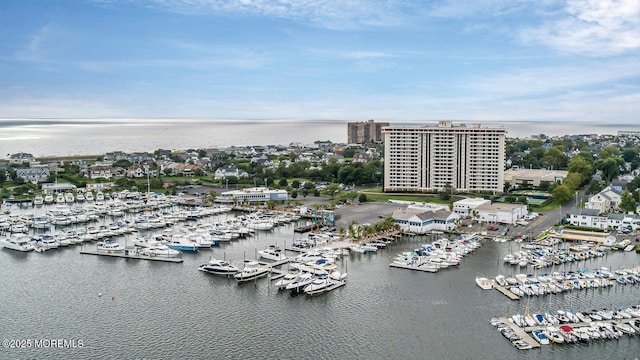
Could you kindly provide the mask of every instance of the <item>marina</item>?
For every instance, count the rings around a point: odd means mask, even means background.
[[[425,271],[397,271],[390,269],[398,254],[408,253],[446,237],[454,240],[458,235],[440,234],[421,236],[384,235],[376,252],[362,253],[348,250],[353,243],[339,239],[324,238],[317,233],[295,233],[296,222],[278,224],[270,230],[260,230],[190,253],[181,253],[181,266],[164,265],[165,261],[116,261],[122,256],[98,256],[96,238],[38,253],[22,253],[10,250],[0,251],[1,260],[8,264],[7,275],[0,282],[8,291],[29,294],[46,293],[49,301],[63,303],[67,297],[57,294],[57,286],[47,287],[42,282],[62,284],[80,305],[75,307],[78,321],[92,350],[124,355],[115,347],[102,344],[102,334],[110,328],[119,327],[120,331],[112,336],[125,345],[132,334],[122,327],[142,322],[162,329],[170,335],[184,340],[208,329],[202,322],[202,316],[214,318],[238,337],[248,332],[254,336],[273,326],[272,314],[283,314],[288,330],[321,336],[310,342],[318,347],[329,347],[321,353],[327,356],[339,352],[342,358],[377,358],[381,355],[392,357],[399,352],[407,353],[409,358],[419,358],[426,350],[445,359],[452,353],[436,346],[449,338],[444,334],[456,332],[468,339],[474,350],[456,349],[456,357],[471,358],[480,351],[507,357],[513,355],[514,349],[536,349],[527,356],[546,358],[559,351],[566,359],[583,359],[605,353],[609,356],[624,357],[632,346],[637,346],[638,337],[622,337],[616,342],[601,343],[602,347],[541,346],[532,335],[537,326],[511,327],[522,341],[516,346],[487,330],[486,319],[497,314],[523,313],[525,302],[508,300],[499,293],[480,289],[474,280],[481,274],[494,281],[498,273],[515,279],[514,266],[498,261],[508,253],[513,244],[481,240],[482,246],[467,254],[459,264],[434,274],[420,274]],[[246,213],[226,212],[199,216],[195,221],[177,220],[173,225],[127,232],[109,224],[118,219],[124,225],[135,224],[135,214],[126,213],[120,217],[105,215],[96,221],[83,224],[54,226],[48,231],[53,234],[63,229],[70,236],[84,228],[106,226],[100,231],[107,232],[128,250],[136,242],[149,244],[151,239],[165,238],[186,224],[190,232],[219,223],[229,224],[246,217]],[[639,286],[617,284],[610,286],[524,297],[531,312],[543,313],[551,308],[577,307],[599,309],[635,303],[640,295]],[[323,290],[294,292],[280,288],[277,284],[296,269],[292,260],[300,255],[306,258],[301,264],[311,263],[315,250],[328,248],[340,254],[334,262],[339,269],[349,273],[349,287],[343,280],[317,281]],[[372,344],[365,349],[354,349],[343,339],[366,336],[359,328],[386,329],[406,338],[425,330],[421,322],[414,322],[414,314],[423,312],[436,313],[434,321],[443,323],[437,331],[427,327],[428,334],[408,350],[401,341]],[[604,255],[545,269],[548,274],[565,269],[567,273],[581,274],[590,269],[633,269],[638,260],[634,252],[608,252]],[[198,270],[213,259],[223,259],[241,269],[245,263],[254,261],[270,270],[265,276],[241,283],[228,274],[216,275]],[[278,358],[293,358],[295,353],[285,353],[242,346],[225,335],[209,333],[212,340],[224,345],[231,353],[223,358],[247,357]],[[49,310],[51,320],[45,321],[45,332],[52,333],[62,315],[40,300],[40,296],[22,298],[30,307]],[[287,258],[279,261],[259,259],[259,250],[279,245]],[[19,290],[9,279],[19,273],[33,273],[40,281],[26,284]],[[150,346],[136,346],[140,355],[162,357],[161,350]],[[194,346],[184,353],[194,357],[206,356],[208,346]],[[369,316],[371,311],[389,313],[403,325]],[[296,320],[300,315],[308,321],[328,323],[323,329],[310,328]],[[193,324],[188,330],[168,325],[166,319]],[[33,321],[36,310],[18,315],[20,322]],[[271,333],[269,341],[286,342],[289,338]],[[9,322],[11,332],[25,332],[17,322]],[[2,306],[18,306],[11,297],[4,297]],[[302,349],[295,356],[312,357],[317,355]],[[309,242],[310,235],[316,248],[292,246]],[[155,318],[158,307],[165,314],[161,323]],[[220,305],[202,307],[202,303],[213,299]],[[453,322],[468,324],[462,329],[451,327]],[[122,318],[114,309],[121,309],[131,320]],[[247,322],[255,324],[255,331],[240,324]],[[177,344],[164,336],[155,340]],[[141,304],[154,304],[154,310],[143,308]],[[493,288],[500,292],[500,286],[493,282]],[[267,346],[266,342],[257,339],[258,344]],[[41,353],[33,351],[22,353],[36,355]],[[97,314],[88,308],[100,308]],[[92,251],[96,256],[83,256]],[[457,311],[447,311],[452,305]]]

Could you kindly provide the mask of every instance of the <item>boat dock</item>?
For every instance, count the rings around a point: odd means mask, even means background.
[[[437,268],[431,267],[422,267],[418,265],[419,266],[405,265],[396,263],[392,263],[388,266],[392,267],[404,269],[420,271],[427,272],[436,272],[440,269]]]
[[[505,287],[498,284],[494,281],[492,281],[492,283],[493,287],[507,297],[512,300],[518,300],[521,298],[515,294]]]
[[[114,257],[130,259],[146,260],[166,262],[177,263],[182,263],[183,259],[180,257],[150,256],[140,255],[137,250],[133,249],[126,249],[122,252],[108,252],[93,250],[81,249],[79,254],[97,255],[99,256]]]
[[[500,317],[499,319],[505,324],[511,328],[520,338],[522,340],[526,342],[532,348],[537,348],[541,346],[541,344],[529,335],[529,333],[524,329],[516,325],[511,322],[505,317]]]

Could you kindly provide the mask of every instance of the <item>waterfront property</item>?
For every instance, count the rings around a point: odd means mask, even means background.
[[[398,126],[385,127],[383,130],[385,147],[384,191],[416,191],[427,192],[438,191],[450,186],[459,191],[484,191],[499,192],[503,190],[504,182],[505,144],[505,129],[495,128],[483,128],[478,125],[468,127],[464,125],[455,126],[449,121],[441,121],[435,126],[416,127]]]
[[[231,204],[235,203],[239,204],[248,203],[265,203],[272,200],[279,201],[286,201],[288,198],[288,193],[284,190],[272,190],[262,187],[258,187],[241,190],[233,190],[224,192],[217,196],[215,202]]]

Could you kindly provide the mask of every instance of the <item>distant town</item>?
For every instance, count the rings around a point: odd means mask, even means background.
[[[234,202],[234,195],[222,196],[225,191],[234,191],[238,194],[257,188],[280,190],[277,197],[255,197],[255,202],[293,203],[308,196],[325,197],[328,210],[345,203],[390,200],[437,204],[430,207],[419,206],[397,212],[394,216],[397,223],[420,233],[436,229],[450,230],[466,217],[480,222],[516,224],[529,218],[531,213],[552,210],[575,200],[575,208],[562,215],[562,222],[583,228],[613,229],[625,232],[636,231],[640,225],[640,217],[636,216],[640,199],[640,132],[619,132],[615,135],[597,135],[589,134],[554,137],[537,134],[525,139],[507,138],[505,130],[443,121],[434,126],[417,127],[391,126],[386,122],[369,121],[347,123],[348,144],[318,141],[311,145],[270,146],[263,145],[217,149],[189,149],[182,151],[156,150],[149,153],[127,153],[116,151],[100,155],[59,158],[36,158],[29,153],[17,152],[0,161],[0,180],[3,202],[33,201],[35,196],[60,192],[131,191],[179,194],[197,185],[218,189],[198,194],[210,202]],[[245,195],[242,201],[253,198]]]

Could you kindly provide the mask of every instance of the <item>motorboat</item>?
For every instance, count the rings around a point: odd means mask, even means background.
[[[282,289],[286,288],[287,284],[288,285],[296,279],[299,273],[297,272],[290,272],[285,274],[282,278],[278,279],[274,284],[277,288]]]
[[[84,196],[85,196],[85,200],[88,202],[93,202],[95,199],[93,193],[91,191],[87,191],[89,192],[86,192]]]
[[[36,206],[43,205],[44,203],[44,197],[41,195],[39,194],[35,196],[33,200],[33,205]]]
[[[99,241],[97,244],[97,250],[100,252],[114,253],[119,252],[123,252],[126,248],[120,244],[116,241],[112,239],[107,239],[103,241]]]
[[[4,248],[17,251],[23,252],[27,252],[32,251],[35,249],[33,245],[29,240],[29,237],[23,234],[11,234],[10,236],[0,239],[0,243]]]
[[[198,267],[198,270],[214,274],[220,275],[224,275],[235,274],[239,272],[239,268],[232,264],[224,260],[211,259],[207,264],[203,264]]]
[[[328,290],[329,286],[333,284],[331,280],[327,276],[323,276],[314,279],[309,285],[305,286],[303,290],[307,294],[311,295],[320,293],[324,292]]]
[[[199,246],[182,235],[178,234],[174,234],[171,239],[166,245],[171,248],[175,250],[194,252],[198,251]]]
[[[482,289],[485,290],[489,290],[493,288],[493,286],[491,282],[488,278],[481,276],[477,276],[475,280],[477,285]]]
[[[286,285],[285,289],[289,290],[298,291],[302,290],[314,280],[314,278],[313,274],[306,272],[302,272],[298,274],[298,276],[293,281]]]
[[[539,330],[534,330],[532,331],[532,335],[541,345],[545,345],[549,344],[549,338],[545,335],[543,331]]]
[[[37,240],[37,245],[46,250],[51,249],[58,248],[59,244],[53,236],[49,234],[44,234]]]
[[[272,245],[267,248],[263,250],[257,251],[260,256],[260,257],[268,260],[277,261],[285,260],[287,258],[282,250],[279,246],[276,245]]]
[[[68,192],[64,194],[64,198],[66,203],[74,203],[75,199],[75,198],[73,194],[74,193]]]
[[[45,204],[52,204],[54,201],[55,200],[52,194],[46,194],[43,200]]]
[[[171,258],[180,256],[180,251],[172,249],[165,245],[156,245],[150,246],[140,249],[139,254],[145,256],[154,257],[158,256],[159,257],[169,257]]]
[[[245,264],[244,268],[239,272],[234,275],[235,279],[239,282],[242,282],[251,280],[266,276],[269,272],[269,268],[263,267],[256,261],[252,261]]]

